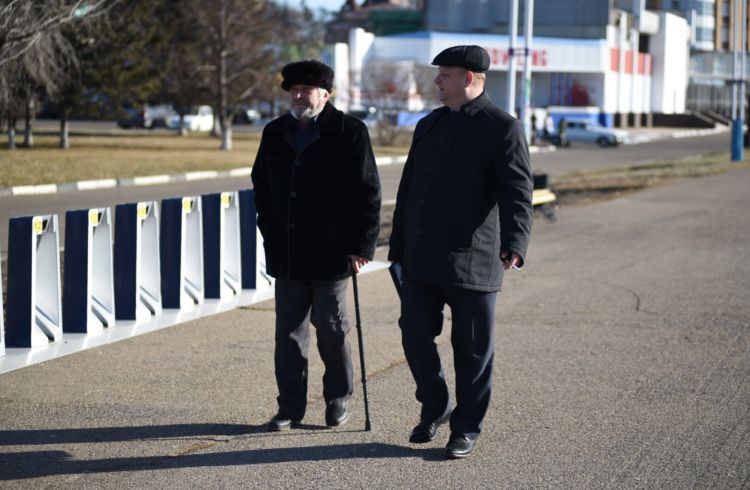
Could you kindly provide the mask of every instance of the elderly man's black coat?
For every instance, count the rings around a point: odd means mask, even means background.
[[[402,263],[405,278],[441,285],[450,285],[472,290],[491,292],[500,290],[503,274],[500,251],[514,252],[525,259],[533,216],[532,203],[533,182],[525,136],[519,121],[500,109],[484,93],[455,112],[446,107],[435,110],[418,123],[399,188],[390,243],[389,260]]]
[[[379,230],[380,199],[380,184],[366,126],[360,120],[344,114],[328,103],[317,119],[318,136],[298,155],[294,143],[294,129],[297,123],[290,114],[277,118],[265,127],[251,176],[253,182],[259,229],[263,235],[268,273],[272,276],[298,280],[333,280],[343,278],[348,272],[347,254],[372,259]]]

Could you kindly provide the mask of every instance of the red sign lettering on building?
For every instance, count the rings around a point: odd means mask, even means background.
[[[491,65],[496,65],[501,64],[508,65],[510,58],[510,49],[492,48],[485,48],[490,56]],[[532,66],[548,66],[548,53],[546,49],[539,49],[541,50],[532,49],[531,54]],[[515,49],[515,58],[518,65],[523,67],[524,61],[524,48],[520,47]]]

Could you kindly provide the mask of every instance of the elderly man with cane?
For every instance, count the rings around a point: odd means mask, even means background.
[[[532,203],[533,183],[526,141],[520,122],[493,104],[484,89],[485,73],[490,63],[488,53],[479,46],[454,46],[438,54],[431,64],[439,67],[435,81],[442,106],[418,122],[399,186],[388,259],[400,265],[402,273],[400,326],[406,358],[416,384],[416,398],[421,404],[420,420],[409,437],[411,443],[425,443],[435,438],[439,426],[449,420],[451,434],[445,450],[449,459],[465,458],[474,450],[490,400],[492,377],[495,302],[505,270],[518,269],[523,265],[533,216]],[[456,406],[451,410],[448,390],[435,340],[442,330],[443,310],[447,303],[452,311],[451,339],[456,377]]]
[[[310,60],[287,64],[282,71],[282,88],[289,93],[290,113],[273,120],[265,127],[252,173],[259,228],[263,236],[268,274],[276,278],[275,372],[278,390],[278,413],[269,421],[269,429],[277,431],[288,429],[302,421],[306,412],[309,339],[309,323],[316,328],[318,350],[324,364],[323,393],[326,404],[325,423],[332,428],[348,422],[350,414],[349,401],[353,391],[353,373],[350,348],[347,338],[349,327],[346,310],[346,292],[349,275],[355,274],[373,257],[378,234],[381,197],[379,179],[366,126],[360,121],[337,110],[329,101],[333,80],[333,70],[322,62]]]

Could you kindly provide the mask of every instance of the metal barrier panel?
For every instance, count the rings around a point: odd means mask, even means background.
[[[0,301],[0,356],[5,356],[5,339],[4,320],[4,316],[3,303],[4,302]],[[2,291],[2,280],[0,280],[0,299],[3,296]],[[2,268],[1,264],[2,260],[0,256],[0,269]]]
[[[203,258],[205,289],[205,298],[220,299],[226,299],[239,294],[241,287],[240,230],[238,195],[236,191],[202,195],[203,239]]]
[[[122,204],[115,207],[114,274],[116,314],[116,319],[143,321],[162,312],[159,246],[159,226],[158,205],[156,201]]]
[[[6,342],[9,347],[33,347],[45,345],[52,341],[62,340],[62,322],[60,292],[60,266],[57,215],[38,216],[12,218],[9,223],[7,318]]]
[[[161,281],[162,305],[165,308],[189,309],[204,301],[204,284],[203,269],[201,199],[193,197],[162,199],[160,235]]]
[[[103,328],[113,326],[115,322],[115,307],[113,278],[111,208],[94,208],[85,210],[73,210],[66,213],[63,296],[63,323],[65,332],[90,333],[101,332]]]
[[[238,191],[239,199],[241,258],[242,288],[263,291],[273,289],[273,278],[266,273],[265,253],[263,247],[263,239],[257,227],[257,214],[254,204],[254,192],[249,189]]]

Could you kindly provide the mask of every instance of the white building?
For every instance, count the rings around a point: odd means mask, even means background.
[[[531,105],[536,108],[556,106],[559,118],[570,113],[586,113],[608,127],[614,125],[617,114],[636,119],[635,124],[641,124],[641,116],[653,113],[681,113],[685,111],[685,97],[688,81],[688,56],[691,31],[685,19],[670,13],[661,13],[653,18],[655,34],[649,37],[648,53],[638,53],[638,35],[622,12],[622,20],[606,27],[606,39],[534,37],[531,51],[532,73]],[[337,106],[344,107],[366,105],[389,97],[400,102],[405,110],[419,110],[425,103],[428,108],[439,104],[434,95],[432,59],[445,48],[461,44],[475,44],[484,47],[490,55],[491,65],[487,75],[486,89],[493,100],[510,112],[516,112],[506,104],[509,40],[507,35],[491,34],[435,32],[425,31],[385,37],[376,37],[359,29],[351,32],[349,46],[337,45],[328,61],[336,68]],[[515,87],[520,87],[523,58],[517,57],[518,79]],[[518,37],[517,46],[524,46],[523,36]],[[390,77],[392,83],[382,83]]]

